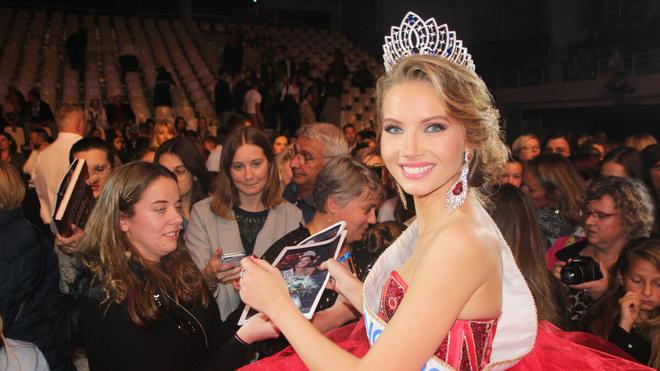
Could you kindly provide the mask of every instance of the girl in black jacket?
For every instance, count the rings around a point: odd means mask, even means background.
[[[271,323],[260,317],[246,324],[234,334],[224,330],[217,306],[206,286],[200,272],[191,259],[181,237],[182,226],[181,203],[175,175],[160,165],[142,162],[135,162],[123,166],[111,175],[87,223],[85,236],[81,242],[83,259],[90,272],[91,279],[80,302],[80,337],[82,347],[86,349],[91,370],[148,370],[235,369],[247,363],[251,356],[247,345],[255,341],[273,337],[277,334]]]

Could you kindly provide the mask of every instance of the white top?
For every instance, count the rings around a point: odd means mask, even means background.
[[[39,154],[34,169],[32,177],[40,203],[40,215],[45,224],[50,224],[52,217],[52,210],[55,203],[55,197],[61,181],[66,172],[69,167],[69,152],[74,143],[83,138],[79,134],[66,132],[60,132],[56,140]]]
[[[256,114],[256,105],[262,103],[262,97],[258,90],[253,88],[246,92],[244,99],[244,108],[246,113],[251,114]]]
[[[49,366],[42,353],[33,343],[10,339],[5,339],[5,344],[0,350],[0,370],[41,371],[48,371],[50,370]]]
[[[35,150],[33,149],[31,152],[22,169],[24,173],[31,176],[33,172],[35,167],[36,161],[40,152],[41,151]],[[31,187],[34,187],[32,180],[30,179],[29,183]]]
[[[221,153],[222,151],[223,146],[221,145],[217,145],[209,155],[207,159],[205,164],[208,171],[213,172],[219,172],[220,168]]]

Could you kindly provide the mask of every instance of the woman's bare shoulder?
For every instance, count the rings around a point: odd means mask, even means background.
[[[502,246],[501,240],[494,224],[490,223],[486,220],[477,220],[470,218],[461,218],[442,227],[420,235],[417,242],[418,246],[426,246],[425,251],[425,255],[442,257],[448,254],[466,255],[483,261],[490,257],[499,260]]]

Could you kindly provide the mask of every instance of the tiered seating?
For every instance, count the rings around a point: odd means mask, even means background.
[[[150,113],[140,74],[136,72],[131,72],[126,74],[125,78],[130,104],[135,114],[138,121],[143,121],[151,116]],[[136,43],[132,41],[131,36],[126,25],[125,19],[120,17],[115,17],[114,19],[115,31],[118,45],[135,45]]]
[[[46,20],[46,14],[42,12],[38,12],[35,16],[27,35],[26,45],[23,54],[23,63],[19,66],[18,79],[16,84],[18,89],[23,92],[27,92],[32,88],[37,77],[37,70],[40,59],[40,53],[43,48],[43,42]]]
[[[362,95],[358,88],[349,86],[353,73],[361,62],[366,61],[368,67],[374,76],[378,76],[383,73],[383,67],[376,60],[357,48],[340,33],[322,30],[280,27],[271,25],[262,27],[249,26],[230,24],[202,22],[200,27],[210,38],[210,44],[222,44],[224,40],[224,35],[232,31],[237,31],[247,35],[253,32],[260,32],[272,39],[273,45],[287,45],[289,55],[299,62],[305,61],[309,62],[313,73],[321,76],[326,73],[337,49],[342,51],[349,73],[343,84],[344,90],[342,97],[342,120],[341,124],[352,123],[359,129],[373,124],[375,119],[374,89],[368,89]],[[216,50],[215,54],[220,54],[221,50]]]
[[[99,19],[99,30],[101,37],[101,46],[103,65],[103,69],[106,86],[106,93],[108,98],[111,98],[115,96],[123,96],[121,80],[118,64],[118,52],[115,46],[115,42],[112,36],[113,34],[113,28],[111,25],[109,17],[105,16],[101,16]]]
[[[7,30],[7,40],[4,47],[2,57],[0,61],[0,81],[4,86],[8,86],[14,79],[22,48],[24,47],[25,36],[27,32],[28,20],[29,14],[25,11],[19,11],[14,20],[13,26]],[[27,93],[27,90],[22,93]]]
[[[61,96],[63,104],[79,104],[80,98],[79,73],[75,70],[71,68],[69,64],[65,62]],[[77,14],[66,14],[65,35],[66,37],[79,29],[79,20]],[[60,51],[66,56],[65,50]]]
[[[106,102],[115,96],[127,97],[139,121],[152,117],[173,120],[174,116],[182,116],[192,123],[198,115],[216,119],[212,101],[215,82],[214,72],[219,68],[218,57],[222,43],[214,43],[214,37],[229,29],[244,32],[261,31],[270,38],[274,45],[289,45],[289,52],[298,62],[309,61],[314,74],[323,75],[327,70],[337,48],[343,52],[349,71],[354,72],[360,62],[367,60],[375,75],[379,74],[380,66],[341,35],[330,31],[270,26],[254,29],[247,26],[203,23],[199,25],[191,21],[114,17],[105,16],[36,12],[21,10],[0,9],[0,100],[4,99],[9,86],[15,86],[25,94],[33,87],[38,87],[44,100],[54,107],[62,103],[87,104],[94,98]],[[353,122],[356,126],[367,125],[374,120],[373,88],[362,94],[349,84],[351,77],[349,73],[342,99],[342,123]],[[70,68],[64,46],[67,37],[78,30],[81,23],[88,31],[85,80],[81,85],[79,72]],[[176,85],[172,92],[173,108],[160,108],[150,113],[151,99],[158,64],[164,66],[173,76]],[[118,60],[122,45],[134,44],[142,72],[128,73],[122,82]]]
[[[186,31],[186,27],[182,21],[175,21],[173,27],[180,44],[183,50],[183,62],[189,66],[183,68],[192,72],[192,77],[196,78],[199,83],[199,87],[192,80],[193,90],[204,90],[207,94],[191,93],[195,106],[202,116],[213,119],[215,118],[215,113],[213,106],[209,97],[213,95],[214,88],[216,80],[206,62],[207,61],[198,50],[194,41]],[[184,79],[184,85],[186,82],[186,74],[181,74]],[[195,95],[199,98],[195,100]],[[191,26],[195,24],[188,24]]]
[[[181,86],[181,82],[176,72],[164,43],[160,36],[160,33],[153,19],[145,19],[143,23],[147,34],[147,38],[152,48],[155,61],[160,65],[166,68],[171,73],[175,83],[175,86],[172,90],[172,103],[175,109],[181,109],[182,107],[189,106],[189,104]],[[156,119],[159,120],[164,119],[173,120],[174,116],[174,112],[168,108],[161,108],[156,110]]]
[[[50,15],[50,26],[48,31],[44,40],[44,47],[43,51],[44,59],[44,63],[41,72],[40,88],[41,98],[49,104],[52,108],[56,107],[57,96],[56,84],[58,80],[58,74],[60,63],[59,52],[62,46],[63,34],[62,36],[63,26],[63,15],[60,13],[55,13]]]

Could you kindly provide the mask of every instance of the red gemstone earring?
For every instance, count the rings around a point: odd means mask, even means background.
[[[446,194],[445,206],[449,211],[451,213],[462,205],[467,197],[468,189],[468,183],[469,163],[473,160],[474,154],[467,151],[465,153],[464,164],[462,168],[458,179]]]

